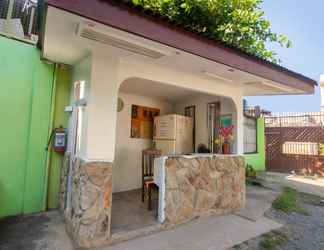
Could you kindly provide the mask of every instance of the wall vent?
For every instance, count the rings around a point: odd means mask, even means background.
[[[77,28],[77,35],[80,37],[94,41],[100,43],[112,46],[121,49],[137,54],[149,57],[154,59],[158,59],[165,56],[167,55],[155,50],[150,49],[137,44],[133,43],[127,41],[107,34],[97,30],[95,28],[80,24],[79,24]]]

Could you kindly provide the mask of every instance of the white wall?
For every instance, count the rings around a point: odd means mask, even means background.
[[[240,85],[230,84],[213,78],[205,77],[200,74],[194,74],[191,72],[185,72],[160,66],[153,62],[136,61],[132,61],[126,58],[120,59],[112,56],[101,50],[93,50],[90,57],[91,65],[90,69],[91,73],[90,86],[88,96],[86,111],[86,120],[84,126],[86,130],[82,139],[82,159],[90,161],[102,161],[113,162],[115,155],[115,144],[117,113],[117,104],[118,90],[120,86],[125,80],[135,77],[163,83],[173,86],[182,87],[202,93],[213,95],[223,96],[231,98],[236,107],[237,113],[237,127],[236,131],[237,141],[237,153],[243,154],[243,109],[242,105],[243,95],[243,90]]]
[[[170,103],[161,101],[147,97],[123,93],[119,93],[119,97],[123,100],[124,104],[123,110],[117,113],[117,126],[116,131],[115,158],[113,172],[113,192],[118,192],[140,188],[141,188],[141,156],[142,150],[149,148],[152,144],[152,140],[147,139],[135,138],[130,138],[131,128],[131,105],[133,104],[155,108],[159,108],[162,114],[160,115],[172,113],[172,106]]]
[[[120,62],[120,83],[127,79],[134,77],[146,79],[167,84],[171,86],[173,85],[184,88],[211,95],[227,97],[233,101],[237,112],[237,125],[235,130],[235,134],[237,139],[237,145],[235,145],[235,152],[238,154],[243,154],[244,150],[243,149],[243,87],[238,84],[229,84],[228,82],[224,82],[215,78],[207,77],[199,73],[195,74],[192,72],[185,72],[181,71],[176,68],[170,68],[162,67],[154,63],[147,63],[123,59]]]
[[[195,105],[196,107],[196,135],[195,139],[196,149],[197,150],[198,145],[201,143],[205,144],[208,148],[208,133],[207,110],[207,105],[208,103],[220,101],[221,103],[221,115],[228,114],[232,114],[233,125],[237,128],[237,118],[235,105],[231,99],[222,97],[215,96],[201,95],[201,94],[196,97],[193,97],[187,100],[175,103],[174,107],[174,111],[178,114],[184,114],[185,107]],[[234,130],[234,136],[233,153],[236,153],[236,143],[237,135],[236,130]]]

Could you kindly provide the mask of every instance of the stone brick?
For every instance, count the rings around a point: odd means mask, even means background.
[[[245,168],[243,156],[233,156],[216,155],[208,157],[198,156],[194,158],[176,157],[172,157],[166,160],[166,178],[165,211],[165,220],[164,225],[167,227],[172,227],[197,217],[212,214],[224,214],[229,213],[241,208],[245,205]]]
[[[99,246],[109,242],[110,236],[111,209],[112,189],[112,163],[96,162],[84,162],[77,160],[73,166],[71,204],[66,210],[66,220],[67,230],[78,247],[84,247],[86,248]]]

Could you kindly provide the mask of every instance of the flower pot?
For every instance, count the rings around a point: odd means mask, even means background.
[[[222,150],[223,154],[230,154],[230,143],[226,141],[222,144]]]

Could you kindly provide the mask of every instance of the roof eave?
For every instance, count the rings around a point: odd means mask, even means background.
[[[301,90],[305,93],[309,94],[314,93],[314,87],[318,84],[314,80],[292,71],[254,56],[246,54],[240,50],[228,46],[185,30],[182,27],[173,25],[158,17],[146,14],[128,6],[123,3],[110,0],[96,0],[88,1],[76,0],[72,1],[58,0],[47,0],[47,5],[55,7],[109,26],[119,29],[174,48],[214,61],[251,74]]]

